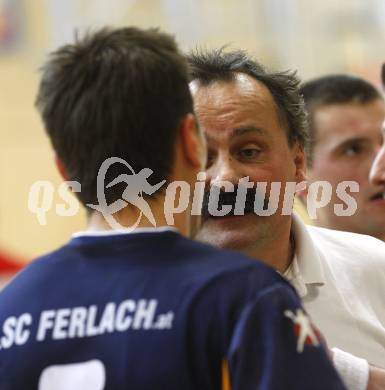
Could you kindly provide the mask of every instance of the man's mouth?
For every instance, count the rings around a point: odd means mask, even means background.
[[[223,216],[213,216],[209,214],[205,216],[204,215],[204,220],[211,219],[209,220],[222,221],[234,221],[242,218],[249,215],[253,215],[254,213],[250,211],[248,211],[243,214],[239,215],[235,214],[232,212],[229,213]]]
[[[370,199],[372,201],[385,201],[385,190],[381,190],[383,191],[380,191],[371,196]]]
[[[256,196],[260,196],[254,188],[250,188],[244,189],[244,197],[242,202],[237,203],[237,196],[238,186],[235,186],[234,192],[228,192],[220,191],[216,200],[210,199],[210,191],[206,191],[204,196],[202,208],[202,216],[204,220],[210,218],[218,220],[222,219],[225,220],[241,218],[241,217],[255,213],[254,205]],[[263,199],[264,208],[268,207],[269,199]],[[224,209],[228,209],[228,213],[220,213]]]

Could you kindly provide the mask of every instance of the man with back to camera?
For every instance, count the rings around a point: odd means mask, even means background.
[[[246,211],[244,215],[210,216],[207,210],[210,206],[210,197],[206,202],[202,227],[196,238],[218,247],[234,249],[261,260],[281,273],[292,283],[303,300],[305,307],[333,350],[333,358],[336,366],[350,389],[371,389],[377,386],[385,386],[384,371],[373,366],[385,367],[385,321],[382,298],[385,291],[385,244],[371,237],[305,226],[295,214],[283,213],[286,207],[283,190],[288,182],[299,183],[305,179],[306,115],[298,87],[300,81],[289,72],[273,73],[267,71],[243,51],[226,51],[221,48],[205,52],[196,52],[188,55],[191,76],[190,88],[193,94],[196,115],[208,141],[207,188],[222,187],[224,182],[233,184],[234,190],[227,188],[220,193],[218,209],[225,205],[231,205],[233,212],[237,205],[237,190],[251,183],[246,193]],[[267,195],[275,182],[281,183],[276,210],[269,216],[256,216],[254,200],[256,183],[266,183]],[[265,196],[263,203],[270,209],[269,195]],[[373,365],[369,370],[368,362]]]
[[[81,191],[76,193],[83,205],[89,206],[88,231],[76,234],[69,243],[52,253],[35,260],[2,291],[0,303],[0,388],[17,390],[34,389],[44,390],[149,389],[220,389],[229,384],[235,389],[340,389],[344,388],[291,286],[272,270],[233,252],[222,251],[188,240],[191,208],[175,216],[175,230],[167,227],[164,205],[168,189],[158,189],[159,183],[181,181],[192,185],[204,164],[206,153],[203,137],[196,127],[188,81],[187,64],[172,37],[152,29],[123,28],[116,30],[104,29],[54,51],[44,67],[37,100],[37,105],[57,157],[58,168],[66,179],[81,183]],[[131,174],[134,181],[146,179],[147,196],[140,193],[149,206],[157,227],[136,208],[121,199],[127,179]],[[136,194],[126,193],[127,200]]]
[[[335,190],[332,194],[332,201],[318,210],[316,218],[312,221],[316,226],[370,235],[385,241],[385,183],[375,184],[369,182],[369,170],[382,143],[382,129],[385,116],[385,103],[382,95],[374,86],[364,79],[351,75],[336,74],[320,77],[309,81],[303,84],[300,91],[304,98],[309,117],[309,130],[310,140],[307,152],[307,176],[309,183],[317,181],[328,181],[334,189],[342,181],[353,181],[359,184],[359,191],[349,193],[357,205],[357,209],[353,215],[339,216],[334,212],[334,205],[339,199]],[[307,191],[303,191],[301,198],[306,201]]]

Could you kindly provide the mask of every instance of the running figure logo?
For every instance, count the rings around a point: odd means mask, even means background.
[[[309,318],[302,309],[297,309],[295,313],[290,310],[286,310],[284,313],[285,316],[293,321],[294,327],[294,332],[298,339],[297,346],[297,352],[302,353],[305,345],[319,346],[320,342],[317,333],[313,327]]]
[[[112,229],[119,229],[132,230],[137,227],[143,214],[155,227],[156,222],[150,207],[147,202],[143,197],[143,194],[151,195],[161,188],[167,180],[164,180],[155,185],[151,185],[147,180],[153,172],[150,168],[143,168],[140,172],[136,173],[130,165],[123,159],[116,157],[111,157],[104,161],[99,170],[97,178],[97,197],[99,204],[95,205],[87,204],[87,206],[100,212],[109,224]],[[128,228],[121,225],[114,219],[113,214],[119,211],[129,204],[136,206],[140,211],[140,215],[134,224]],[[115,163],[119,163],[125,165],[131,172],[131,174],[121,174],[105,187],[105,179],[106,173],[110,166]],[[107,204],[105,194],[105,188],[110,188],[115,185],[122,182],[127,184],[126,189],[123,191],[122,198],[108,205]]]

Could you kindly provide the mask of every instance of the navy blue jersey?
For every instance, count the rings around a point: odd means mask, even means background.
[[[60,249],[35,261],[19,274],[0,294],[0,390],[94,390],[111,389],[220,390],[229,380],[233,389],[342,389],[343,385],[331,364],[293,289],[274,271],[234,252],[218,250],[187,239],[172,231],[101,236],[78,236]]]

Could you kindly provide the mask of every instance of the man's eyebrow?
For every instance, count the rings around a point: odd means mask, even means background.
[[[267,131],[261,128],[260,128],[253,126],[245,126],[243,127],[236,128],[231,132],[231,136],[236,137],[241,136],[245,134],[252,133],[256,133],[262,135],[267,135]]]
[[[370,141],[370,139],[363,137],[353,137],[355,138],[351,138],[344,140],[336,146],[336,149],[343,149],[343,148],[357,144],[362,144],[369,143]]]

